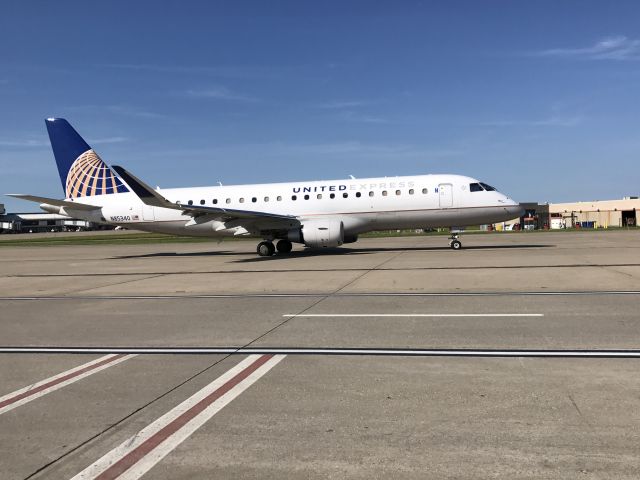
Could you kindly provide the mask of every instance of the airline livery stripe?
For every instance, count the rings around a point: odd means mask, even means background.
[[[136,479],[142,476],[217,413],[281,361],[284,355],[252,355],[173,409],[124,442],[71,479],[80,480],[97,479],[101,480],[126,479]]]

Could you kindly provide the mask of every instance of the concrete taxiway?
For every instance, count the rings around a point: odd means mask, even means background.
[[[444,236],[365,239],[346,248],[318,254],[299,250],[289,256],[255,257],[255,242],[33,247],[0,247],[0,469],[2,478],[389,478],[637,478],[640,474],[640,321],[640,231],[468,235],[461,251],[448,250]]]

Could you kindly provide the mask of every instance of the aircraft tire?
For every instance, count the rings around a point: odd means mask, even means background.
[[[267,241],[263,241],[258,244],[257,248],[257,252],[259,256],[265,257],[272,256],[275,252],[275,248],[272,242]]]
[[[460,241],[458,240],[452,240],[450,243],[450,247],[455,250],[460,250],[462,247],[462,245]]]
[[[283,238],[276,243],[276,248],[279,253],[282,253],[286,254],[291,252],[292,250],[292,242]]]

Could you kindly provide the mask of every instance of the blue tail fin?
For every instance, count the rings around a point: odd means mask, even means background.
[[[81,137],[65,119],[59,118],[49,118],[45,121],[66,199],[88,196],[128,192],[127,188],[122,182]]]

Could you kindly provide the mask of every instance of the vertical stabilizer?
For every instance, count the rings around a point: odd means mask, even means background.
[[[91,148],[66,120],[61,118],[49,118],[45,121],[66,199],[71,198],[127,192],[128,190],[122,182]]]

